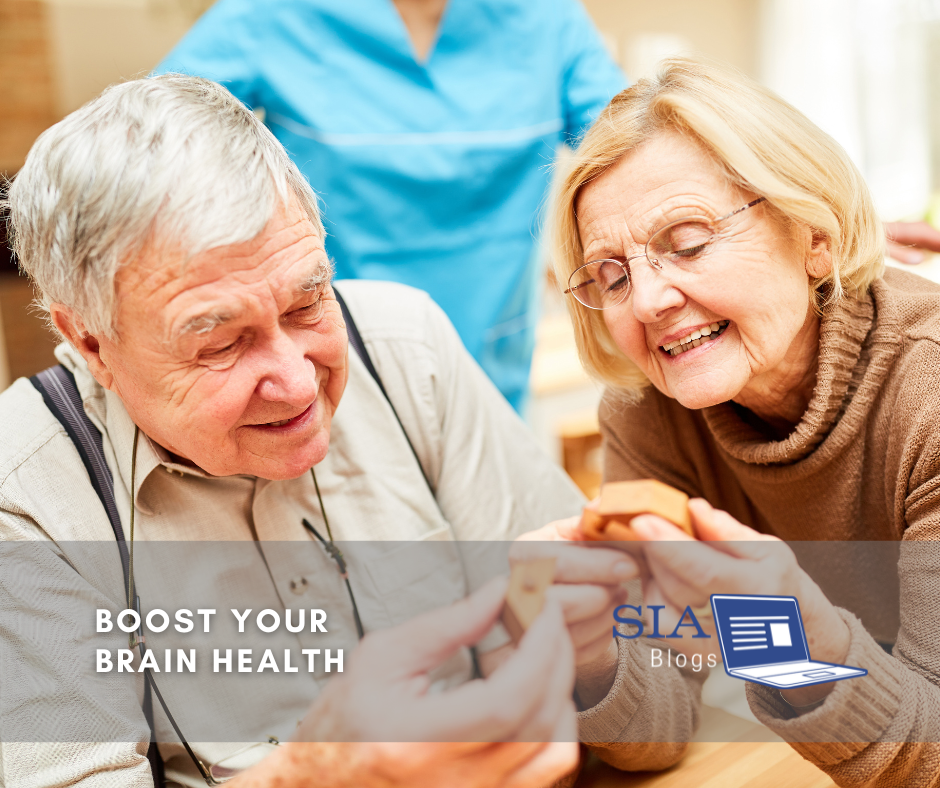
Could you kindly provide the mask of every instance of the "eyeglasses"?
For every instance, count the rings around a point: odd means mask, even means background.
[[[690,272],[701,266],[719,237],[718,224],[766,200],[761,197],[736,210],[715,219],[698,216],[684,217],[656,230],[645,244],[643,253],[631,256],[622,261],[607,259],[591,261],[577,268],[570,276],[565,294],[570,294],[587,308],[597,310],[607,309],[622,303],[630,293],[631,279],[629,264],[632,260],[644,257],[654,269],[661,270],[668,266],[680,271]]]

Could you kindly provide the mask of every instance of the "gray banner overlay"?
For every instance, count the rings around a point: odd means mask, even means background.
[[[248,746],[296,737],[300,721],[331,681],[359,682],[349,669],[359,644],[350,596],[336,564],[320,544],[310,542],[138,542],[134,550],[134,573],[139,594],[143,649],[129,644],[135,617],[127,612],[120,556],[115,543],[0,543],[0,742],[131,742],[149,738],[142,708],[145,694],[141,652],[185,738],[192,742],[239,742]],[[678,623],[645,604],[641,579],[628,583],[628,607],[611,617],[611,637],[619,651],[619,675],[611,693],[634,693],[617,701],[624,718],[615,722],[623,741],[663,741],[644,720],[652,709],[690,719],[674,728],[701,741],[759,740],[775,736],[748,714],[746,703],[754,704],[755,687],[725,674],[717,636],[693,638],[698,632],[715,632],[708,600]],[[839,693],[854,693],[861,717],[873,694],[860,689],[888,681],[877,673],[902,668],[912,679],[899,687],[940,684],[940,678],[905,654],[904,632],[930,629],[914,619],[931,612],[909,603],[899,578],[940,568],[940,546],[931,543],[855,542],[773,543],[783,562],[792,553],[833,604],[858,617],[866,635],[882,646],[884,661],[861,665],[870,675],[839,683]],[[459,600],[492,578],[509,573],[511,542],[338,542],[367,637]],[[460,648],[431,671],[429,693],[445,693],[476,679],[476,656],[512,646],[499,623],[480,637],[474,650]],[[362,739],[414,740],[407,720],[393,720],[361,730]],[[841,731],[817,711],[818,739],[809,716],[800,733],[802,741],[839,741]],[[160,742],[179,741],[164,712],[154,698],[155,738]],[[706,683],[704,702],[721,713],[705,713],[698,702],[709,666],[723,680],[718,690]],[[602,545],[551,543],[560,563],[569,552],[596,549]],[[649,570],[643,548],[621,543],[614,546],[632,553],[642,573]],[[757,576],[747,594],[776,594]],[[683,542],[657,546],[678,551],[693,549]],[[858,730],[845,730],[845,740],[858,741]],[[449,712],[459,718],[462,708],[456,701]],[[711,594],[728,593],[717,580]],[[738,694],[738,701],[724,699],[720,693]],[[940,651],[940,643],[919,646]]]

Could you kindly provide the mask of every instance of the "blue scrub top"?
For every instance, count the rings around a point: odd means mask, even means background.
[[[406,28],[391,0],[218,0],[156,70],[198,75],[220,82],[250,107],[265,109],[265,120],[321,197],[328,253],[335,259],[338,277],[394,280],[426,290],[451,318],[466,346],[517,410],[525,401],[537,313],[540,273],[534,248],[552,162],[560,142],[574,142],[625,83],[578,0],[448,0],[437,42],[425,62],[417,61]]]

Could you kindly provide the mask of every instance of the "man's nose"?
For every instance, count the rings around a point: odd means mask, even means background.
[[[307,357],[306,348],[286,334],[282,333],[273,339],[268,348],[265,361],[266,372],[258,384],[257,393],[263,400],[285,402],[301,405],[307,405],[315,398],[317,391],[317,370],[312,360]]]
[[[634,315],[641,323],[652,323],[661,319],[663,315],[671,309],[682,306],[686,300],[685,294],[670,281],[668,272],[653,268],[644,257],[631,262],[631,299]]]

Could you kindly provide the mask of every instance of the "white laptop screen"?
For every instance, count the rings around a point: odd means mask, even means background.
[[[722,651],[726,666],[731,670],[761,665],[810,660],[797,601],[794,597],[757,596],[734,596],[712,595],[712,606],[721,641]]]

